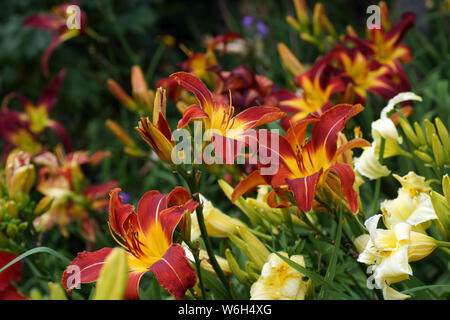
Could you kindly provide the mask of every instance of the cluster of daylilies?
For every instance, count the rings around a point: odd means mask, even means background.
[[[309,68],[305,67],[284,43],[278,45],[279,56],[289,76],[292,89],[279,89],[269,78],[255,73],[245,64],[226,71],[219,65],[222,55],[246,52],[246,41],[242,35],[232,32],[210,39],[205,52],[194,52],[183,45],[188,58],[179,64],[180,71],[160,80],[151,89],[139,65],[131,66],[131,93],[127,93],[115,80],[109,79],[105,85],[126,109],[141,116],[135,128],[125,128],[109,118],[105,125],[123,144],[125,153],[152,163],[159,162],[180,181],[169,193],[143,189],[136,208],[116,181],[94,183],[83,171],[85,164],[97,165],[111,153],[104,151],[73,151],[69,135],[62,124],[49,117],[65,74],[61,70],[44,90],[35,106],[19,92],[4,96],[0,112],[0,134],[3,146],[0,176],[0,299],[66,299],[89,283],[94,283],[89,299],[132,299],[161,297],[161,292],[176,299],[267,299],[271,300],[338,299],[404,299],[449,283],[422,283],[415,275],[414,262],[427,259],[432,254],[440,261],[443,274],[448,274],[450,238],[450,136],[446,124],[436,117],[411,124],[408,118],[420,105],[421,97],[413,93],[402,64],[412,60],[412,52],[401,40],[414,23],[414,15],[406,12],[397,23],[391,24],[386,3],[380,2],[381,27],[367,30],[367,38],[362,38],[349,26],[345,35],[339,35],[326,15],[322,4],[317,4],[310,17],[304,0],[294,0],[297,18],[288,16],[287,22],[299,32],[300,38],[315,45],[322,53]],[[63,238],[83,238],[85,245],[59,273],[60,278],[49,282],[48,293],[32,288],[26,292],[20,290],[22,259],[45,244],[46,234],[58,232]],[[54,38],[42,57],[42,70],[47,75],[50,55],[57,45],[79,34],[92,33],[82,12],[81,29],[67,29],[65,16],[68,3],[56,8],[53,14],[37,14],[26,19],[23,26],[52,30]],[[369,93],[386,99],[386,106],[365,137],[357,123]],[[397,198],[380,201],[381,182],[386,177],[394,177],[400,184]],[[403,157],[414,160],[414,167],[408,172],[391,172],[389,159]],[[99,247],[95,234],[108,228],[115,247]],[[224,202],[214,204],[203,184],[212,180]],[[60,144],[51,147],[42,134],[48,128],[55,130]],[[146,149],[128,133],[132,130],[151,147]],[[365,187],[375,190],[369,203],[362,194]],[[18,98],[23,110],[10,108],[12,98]],[[438,298],[448,299],[448,291],[443,290]],[[416,281],[413,286],[404,284],[413,277]],[[157,286],[148,286],[149,278],[154,279]],[[167,115],[179,113],[175,120]]]

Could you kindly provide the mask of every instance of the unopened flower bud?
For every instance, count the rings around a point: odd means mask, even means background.
[[[121,300],[124,296],[128,280],[128,268],[127,253],[123,250],[119,248],[114,248],[106,259],[98,278],[93,300]]]

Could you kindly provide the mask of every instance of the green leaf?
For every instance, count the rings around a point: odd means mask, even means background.
[[[336,273],[336,268],[338,255],[340,247],[342,231],[342,219],[343,221],[342,212],[342,201],[341,204],[338,217],[338,224],[336,232],[335,242],[334,245],[333,250],[327,271],[325,277],[325,281],[330,282],[332,282]],[[319,295],[319,299],[323,299],[325,294],[325,289],[322,285]]]
[[[33,254],[38,253],[47,253],[52,255],[62,260],[66,263],[69,264],[71,261],[67,258],[56,251],[50,248],[46,247],[37,247],[32,249],[31,249],[22,254],[17,257],[0,269],[0,273],[19,261]]]

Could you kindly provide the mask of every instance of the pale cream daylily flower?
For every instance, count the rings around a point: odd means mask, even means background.
[[[363,151],[360,157],[354,159],[354,167],[357,172],[362,175],[372,180],[375,180],[382,177],[387,176],[391,173],[387,166],[380,164],[376,155],[375,154],[375,150],[373,146],[363,148]]]
[[[392,229],[392,227],[398,223],[407,223],[412,226],[413,231],[425,233],[425,230],[431,225],[431,220],[438,219],[430,197],[428,192],[432,190],[426,183],[424,177],[419,176],[413,172],[410,172],[402,178],[396,175],[393,176],[403,185],[399,188],[397,198],[392,200],[386,200],[380,204],[383,215],[383,220],[387,228]]]
[[[380,118],[372,123],[371,127],[371,131],[373,139],[372,146],[363,148],[363,152],[360,157],[354,159],[354,163],[355,169],[362,175],[372,180],[374,180],[390,174],[390,170],[385,166],[379,163],[379,157],[382,139],[386,140],[385,142],[383,154],[383,158],[387,158],[408,153],[399,146],[402,142],[402,137],[399,135],[395,125],[392,120],[388,117],[388,113],[393,110],[396,104],[406,101],[413,100],[422,101],[421,97],[418,96],[411,92],[403,92],[390,99],[385,108],[381,111]]]
[[[261,274],[257,281],[252,286],[250,292],[251,300],[304,300],[308,287],[309,283],[303,280],[304,275],[290,266],[274,253],[269,255],[268,260],[264,265],[262,269]],[[305,262],[303,256],[299,255],[293,255],[289,259],[304,267],[305,267]],[[278,253],[288,258],[287,253],[281,252]]]
[[[216,237],[225,238],[229,233],[236,234],[237,227],[245,227],[246,225],[241,221],[235,218],[231,217],[227,215],[217,208],[213,206],[213,204],[202,195],[200,193],[200,202],[203,206],[203,211],[204,219],[208,235],[212,237]],[[191,214],[191,239],[194,240],[200,238],[201,234],[196,214],[195,212]]]
[[[412,272],[409,262],[420,260],[426,257],[436,248],[437,244],[435,239],[422,233],[411,231],[411,225],[404,222],[396,223],[391,230],[377,229],[378,222],[382,215],[375,215],[366,220],[365,224],[369,232],[370,237],[363,252],[358,256],[358,262],[364,263],[370,265],[368,272],[373,274],[368,280],[368,287],[373,288],[382,289],[384,298],[388,300],[393,299],[397,300],[410,298],[409,296],[402,294],[389,286],[392,284],[408,279]]]

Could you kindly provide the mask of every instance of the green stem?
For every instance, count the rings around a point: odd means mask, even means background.
[[[437,245],[440,247],[450,247],[450,242],[442,241],[437,241]]]
[[[375,215],[377,213],[378,207],[378,201],[380,193],[381,185],[381,178],[378,178],[376,182],[374,198],[373,208],[372,212],[374,213],[371,215]],[[385,145],[386,141],[384,138],[380,138],[382,139],[381,141],[379,157],[378,161],[379,161],[381,165],[383,164],[383,160]]]
[[[186,244],[192,253],[194,257],[196,267],[198,274],[199,282],[202,295],[203,298],[206,299],[206,293],[203,281],[203,279],[201,271],[201,262],[199,256],[199,252],[200,252],[199,248],[195,247],[190,240],[182,238],[183,240]],[[197,297],[193,294],[196,299]]]
[[[126,39],[123,34],[122,30],[119,27],[112,7],[110,1],[106,0],[105,2],[108,14],[108,19],[110,22],[116,35],[124,50],[133,64],[138,65],[139,63],[138,59],[137,58]]]
[[[192,194],[195,199],[200,205],[196,209],[196,213],[199,227],[208,254],[209,260],[215,272],[223,284],[228,293],[231,298],[232,296],[230,286],[228,281],[223,271],[218,263],[213,250],[211,240],[207,232],[203,214],[203,209],[200,203],[198,192],[198,184],[195,177],[195,171],[190,176],[182,170],[178,170],[178,171],[188,184]]]

